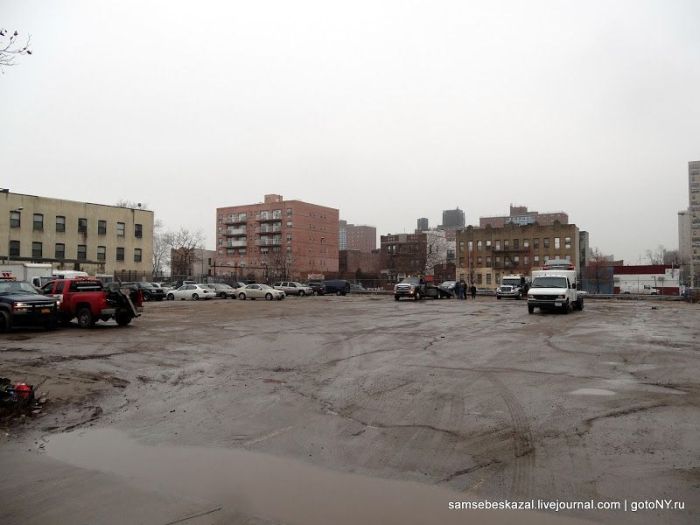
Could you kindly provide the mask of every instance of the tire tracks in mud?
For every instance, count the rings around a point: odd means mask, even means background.
[[[512,437],[514,462],[510,493],[513,497],[526,499],[534,485],[535,449],[534,440],[527,416],[524,409],[517,399],[501,380],[492,373],[486,373],[482,376],[489,381],[497,390],[499,396],[505,404],[509,412],[513,431]]]

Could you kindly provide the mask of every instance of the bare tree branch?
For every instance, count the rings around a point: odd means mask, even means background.
[[[15,60],[18,55],[31,55],[33,51],[29,48],[31,41],[31,36],[28,36],[26,42],[22,45],[18,43],[19,31],[10,32],[3,28],[0,28],[0,72],[4,73],[4,68],[15,65]]]

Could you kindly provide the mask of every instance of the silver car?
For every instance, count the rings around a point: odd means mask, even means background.
[[[283,291],[287,295],[295,295],[300,296],[313,295],[313,290],[310,286],[306,286],[298,282],[278,282],[274,284],[274,289]]]
[[[275,299],[280,300],[284,299],[285,295],[284,291],[274,289],[274,288],[264,284],[250,284],[236,290],[239,299],[243,300],[250,299],[254,300],[259,298],[263,298],[267,300],[271,300]]]

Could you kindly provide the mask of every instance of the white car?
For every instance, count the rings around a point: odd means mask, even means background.
[[[287,295],[296,295],[300,296],[313,295],[313,289],[298,282],[278,282],[273,285],[275,289],[283,291]]]
[[[184,284],[178,288],[168,291],[166,297],[167,300],[198,300],[202,299],[206,300],[215,298],[216,294],[213,290],[204,285],[194,284]]]
[[[244,300],[249,298],[252,299],[263,298],[267,300],[271,300],[275,299],[280,300],[284,299],[285,295],[284,291],[277,290],[265,284],[250,284],[236,290],[239,299]]]

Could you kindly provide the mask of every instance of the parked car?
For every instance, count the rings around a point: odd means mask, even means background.
[[[311,287],[304,285],[298,282],[278,282],[273,285],[273,287],[278,290],[284,291],[286,295],[295,295],[300,296],[313,295],[314,291]]]
[[[122,283],[122,287],[126,287],[141,291],[143,295],[143,301],[162,301],[166,295],[164,291],[160,288],[153,286],[153,284],[149,282],[125,282],[127,283]]]
[[[259,298],[263,298],[267,300],[274,300],[272,299],[282,300],[285,296],[285,292],[276,289],[265,284],[256,284],[249,284],[242,288],[236,290],[239,299],[243,300],[250,299],[254,300]]]
[[[223,283],[210,283],[208,286],[213,290],[217,297],[225,299],[233,299],[237,298],[236,289],[227,284]]]
[[[342,295],[343,296],[350,292],[351,288],[350,283],[346,280],[326,280],[323,281],[325,293],[330,294]]]
[[[203,285],[197,284],[184,284],[176,289],[169,291],[166,296],[167,300],[198,300],[202,299],[207,300],[212,299],[216,296],[214,291]]]
[[[312,280],[307,283],[304,285],[310,287],[315,295],[324,295],[325,293],[325,287],[323,283],[323,281],[316,280]]]
[[[360,283],[353,283],[355,284],[351,284],[350,290],[353,292],[363,292],[368,290]]]
[[[167,292],[174,288],[170,283],[166,283],[152,282],[151,284],[155,287],[163,290],[164,294],[167,294]]]
[[[453,296],[455,295],[455,291],[456,281],[450,280],[446,281],[445,281],[438,285],[439,288],[445,291],[451,293],[449,294]]]
[[[0,332],[8,330],[15,326],[32,326],[36,325],[51,329],[56,328],[58,317],[57,299],[40,294],[34,286],[28,282],[7,278],[0,280]]]

